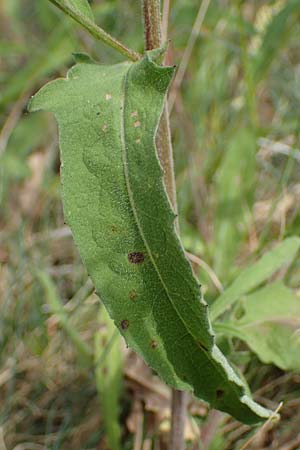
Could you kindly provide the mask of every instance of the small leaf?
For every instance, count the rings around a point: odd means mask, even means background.
[[[300,239],[297,237],[292,237],[286,239],[270,251],[262,256],[257,262],[243,270],[230,287],[225,290],[222,294],[213,304],[210,310],[210,317],[212,321],[215,321],[218,317],[232,306],[241,296],[246,294],[258,286],[269,278],[274,273],[282,267],[290,264],[296,256],[300,246]]]
[[[300,370],[300,343],[299,339],[300,321],[300,297],[294,293],[281,282],[276,282],[265,287],[244,298],[241,303],[244,313],[239,320],[232,320],[232,322],[216,325],[216,329],[224,334],[232,335],[244,340],[263,362],[268,363],[272,363],[284,370]]]
[[[69,71],[67,79],[60,79],[48,84],[32,99],[30,107],[32,111],[44,108],[55,113],[59,127],[62,168],[63,197],[65,218],[70,226],[84,262],[104,304],[129,346],[142,356],[164,381],[175,388],[193,390],[195,395],[211,403],[212,407],[226,411],[245,423],[255,423],[270,416],[270,412],[256,404],[246,393],[245,385],[230,366],[216,345],[207,314],[207,306],[200,294],[199,287],[175,230],[175,215],[170,206],[162,180],[162,172],[155,149],[154,140],[168,87],[175,68],[158,66],[147,54],[141,61],[110,66],[87,64],[78,64]]]

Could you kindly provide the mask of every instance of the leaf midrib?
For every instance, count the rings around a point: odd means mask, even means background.
[[[160,274],[159,268],[157,266],[153,257],[151,249],[145,236],[138,216],[132,191],[130,181],[130,179],[127,161],[128,160],[127,155],[125,135],[125,111],[126,91],[126,87],[129,73],[133,66],[131,66],[124,76],[121,98],[121,134],[120,132],[121,139],[122,157],[125,180],[129,201],[131,206],[135,221],[142,239],[144,243],[149,257],[165,291],[168,299],[182,324],[187,329],[195,344],[199,349],[211,362],[221,377],[226,381],[229,381],[223,372],[226,372],[224,366],[222,372],[219,365],[212,356],[211,350],[205,351],[197,345],[196,340],[194,336],[178,311],[172,300],[172,298],[165,283]],[[158,125],[159,127],[159,120]]]

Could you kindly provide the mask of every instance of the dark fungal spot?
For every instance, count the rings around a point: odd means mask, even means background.
[[[220,389],[217,389],[216,391],[216,395],[217,399],[221,399],[224,395],[225,394],[224,390]]]
[[[114,225],[111,226],[111,231],[114,233],[116,233],[118,230],[116,226]]]
[[[121,326],[122,330],[126,330],[129,326],[129,321],[125,319],[121,321]]]
[[[144,253],[140,252],[133,252],[128,254],[128,258],[129,262],[133,263],[134,264],[138,264],[143,263],[145,258]]]
[[[202,349],[207,352],[208,352],[208,348],[202,343],[203,342],[197,341],[197,345]]]
[[[152,349],[156,349],[158,346],[158,342],[154,340],[152,340],[150,344],[150,345]]]
[[[129,296],[130,300],[134,301],[134,299],[135,301],[138,295],[136,291],[134,290],[133,290],[129,292]]]

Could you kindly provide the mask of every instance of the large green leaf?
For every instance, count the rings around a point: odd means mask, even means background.
[[[261,407],[246,395],[244,384],[229,365],[216,345],[207,314],[207,306],[201,297],[199,287],[175,230],[174,223],[175,215],[170,206],[162,180],[162,171],[157,157],[154,140],[167,89],[172,78],[174,68],[157,66],[149,53],[140,61],[109,66],[90,64],[78,64],[69,71],[67,79],[60,79],[46,85],[31,101],[30,107],[32,111],[43,108],[54,112],[59,124],[61,155],[64,210],[66,221],[70,226],[84,262],[100,296],[128,345],[140,354],[151,367],[170,385],[176,388],[193,390],[195,395],[209,402],[214,407],[228,412],[240,420],[249,423],[254,423],[269,416],[270,412]]]
[[[294,293],[281,282],[276,282],[265,287],[244,298],[240,304],[244,314],[238,319],[234,319],[229,323],[222,324],[215,327],[225,334],[233,335],[247,342],[249,346],[260,358],[264,363],[272,363],[285,370],[300,370],[300,341],[299,337],[300,321],[300,297]]]
[[[300,244],[300,239],[295,236],[286,239],[277,245],[270,251],[262,256],[257,262],[243,270],[233,283],[229,286],[213,304],[210,311],[210,317],[212,321],[216,320],[219,316],[227,310],[243,295],[245,295],[265,281],[274,273],[282,267],[291,263],[299,250]]]

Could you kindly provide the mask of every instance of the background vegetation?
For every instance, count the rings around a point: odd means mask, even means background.
[[[68,229],[64,224],[60,197],[59,158],[56,126],[53,117],[42,113],[29,115],[25,110],[29,97],[48,80],[63,75],[73,63],[72,52],[89,52],[98,62],[113,63],[123,60],[117,53],[90,38],[85,31],[44,0],[1,0],[0,5],[0,103],[1,113],[0,160],[0,448],[11,450],[164,449],[169,425],[169,390],[123,345],[102,308],[82,265]],[[185,247],[191,254],[207,300],[211,303],[251,264],[285,238],[299,234],[299,185],[300,9],[299,0],[271,1],[211,0],[200,31],[193,34],[195,42],[183,81],[171,90],[172,123],[181,232]],[[300,257],[296,255],[298,240],[291,240],[295,254],[255,284],[256,291],[246,298],[254,303],[255,321],[245,306],[245,292],[240,289],[234,311],[226,319],[231,325],[246,317],[247,345],[219,324],[218,338],[223,349],[245,375],[258,401],[274,410],[282,400],[281,421],[260,431],[247,448],[292,450],[300,448],[300,378],[299,307]],[[190,398],[186,433],[188,449],[240,449],[254,431],[217,412],[208,412],[207,405]],[[139,2],[135,0],[94,0],[92,4],[97,23],[134,49],[143,52],[143,35]],[[172,38],[167,60],[179,64],[185,52],[201,2],[194,0],[172,0],[168,35]],[[277,309],[276,320],[269,319]]]

